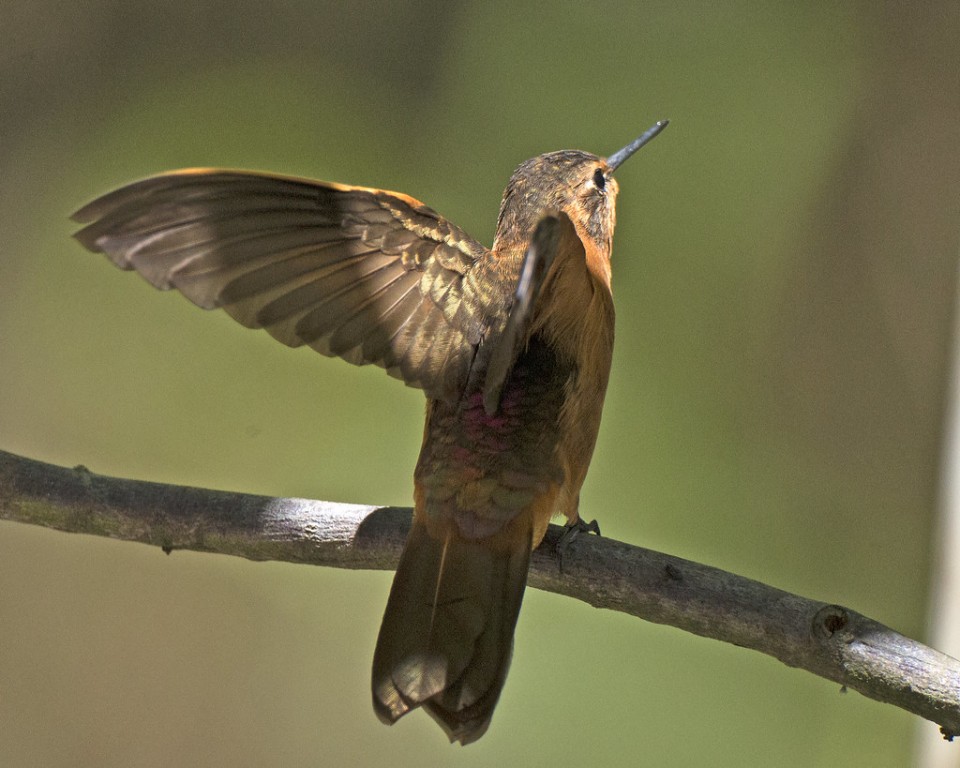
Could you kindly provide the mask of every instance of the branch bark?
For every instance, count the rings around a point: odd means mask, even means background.
[[[553,525],[533,557],[529,581],[531,586],[740,646],[750,648],[937,723],[948,740],[960,734],[960,662],[845,607],[811,600],[711,567],[604,538],[582,536],[564,558],[564,572],[560,573],[553,551],[561,529]],[[347,568],[394,570],[410,524],[411,509],[340,504],[292,498],[276,498],[105,477],[81,467],[63,468],[0,451],[0,519],[157,545],[168,551],[184,549],[234,555],[254,560],[272,560]]]

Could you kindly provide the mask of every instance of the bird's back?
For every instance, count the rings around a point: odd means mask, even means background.
[[[557,497],[564,478],[560,455],[560,414],[571,369],[544,340],[534,337],[517,361],[502,392],[499,411],[489,415],[484,408],[482,389],[468,394],[458,404],[430,401],[422,449],[415,476],[415,511],[413,531],[404,552],[387,605],[374,659],[373,682],[375,708],[390,722],[421,704],[444,727],[451,739],[469,743],[485,732],[504,682],[510,658],[514,630],[526,582],[529,558],[539,520],[548,520],[555,510]]]

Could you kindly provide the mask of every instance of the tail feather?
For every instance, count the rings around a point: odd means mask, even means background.
[[[415,522],[405,547],[389,597],[374,656],[372,690],[375,710],[383,721],[391,724],[415,707],[423,706],[453,739],[465,744],[480,738],[488,726],[509,667],[513,635],[525,587],[530,554],[530,539],[521,540],[511,549],[495,549],[452,535],[441,541],[431,536],[422,523]]]

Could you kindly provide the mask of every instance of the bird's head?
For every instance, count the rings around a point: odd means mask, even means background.
[[[498,222],[497,240],[503,243],[526,241],[543,215],[561,211],[571,219],[582,241],[589,238],[599,248],[609,254],[616,220],[615,204],[619,189],[614,173],[624,161],[652,139],[667,125],[667,121],[660,121],[636,140],[606,158],[578,150],[564,150],[547,153],[526,161],[516,169],[505,191]]]

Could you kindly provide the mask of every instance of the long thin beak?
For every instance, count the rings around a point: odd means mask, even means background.
[[[661,120],[632,142],[607,158],[607,164],[611,172],[615,171],[618,167],[638,150],[654,138],[669,124],[669,120]]]

